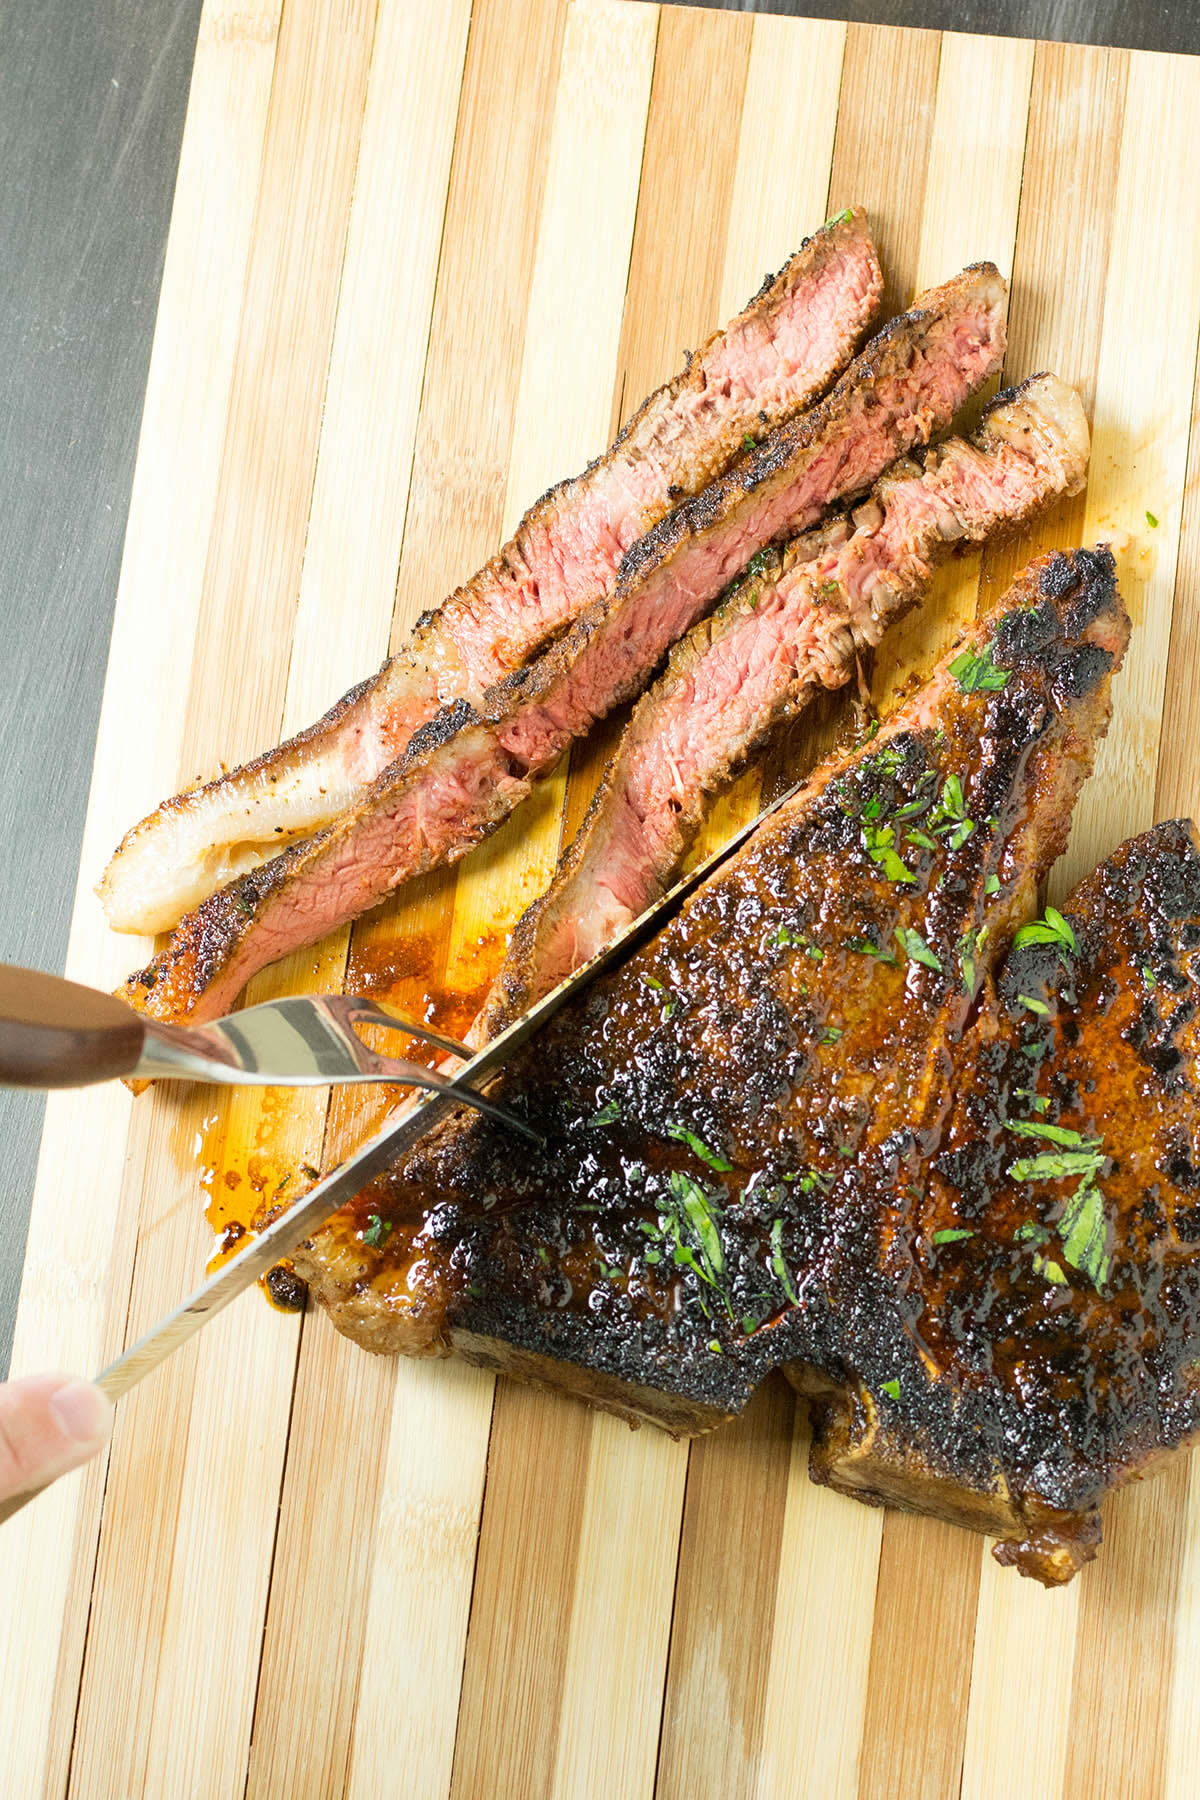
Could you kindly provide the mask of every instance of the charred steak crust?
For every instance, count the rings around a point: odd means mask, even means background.
[[[884,348],[870,347],[825,400],[801,421],[785,426],[709,492],[676,513],[670,543],[660,540],[652,560],[639,554],[609,596],[586,607],[569,631],[529,667],[490,688],[474,711],[460,702],[453,719],[436,720],[420,756],[400,757],[333,826],[284,852],[268,876],[259,868],[211,896],[179,924],[167,948],[122,990],[126,998],[159,1018],[204,1020],[226,1011],[253,972],[367,910],[407,879],[462,856],[503,821],[570,742],[649,680],[672,643],[712,604],[729,580],[766,541],[813,521],[826,505],[852,491],[864,491],[896,455],[928,440],[998,365],[1003,354],[1005,286],[994,266],[983,264],[952,279],[889,328]]]
[[[1019,528],[1041,505],[1081,488],[1087,467],[1088,431],[1077,395],[1051,375],[1039,374],[996,397],[969,443],[954,439],[926,455],[924,468],[902,460],[877,482],[867,503],[774,551],[761,554],[713,613],[673,646],[666,670],[638,704],[576,837],[563,852],[551,886],[520,919],[485,1006],[471,1031],[472,1042],[484,1043],[600,949],[671,885],[699,828],[709,799],[810,697],[851,677],[861,653],[878,643],[887,627],[919,600],[937,562],[959,541],[979,542]]]
[[[747,434],[757,438],[820,395],[857,349],[878,312],[883,278],[863,210],[843,211],[809,239],[726,328],[714,334],[671,381],[643,401],[610,448],[580,475],[551,487],[525,515],[508,544],[442,605],[422,614],[407,645],[311,726],[232,772],[169,800],[125,836],[98,889],[116,929],[166,929],[210,890],[280,848],[278,840],[322,828],[357,797],[442,703],[461,697],[477,701],[490,681],[537,652],[590,601],[611,588],[624,549],[681,499],[698,491],[742,454]]]
[[[539,1124],[547,1148],[529,1156],[484,1120],[453,1120],[318,1234],[297,1262],[339,1327],[373,1350],[447,1349],[546,1382],[561,1363],[563,1387],[677,1430],[702,1429],[737,1411],[769,1370],[782,1365],[814,1405],[813,1474],[858,1497],[931,1511],[999,1536],[1002,1557],[1049,1582],[1065,1580],[1098,1544],[1097,1504],[1107,1488],[1195,1430],[1193,1368],[1200,1351],[1200,1170],[1196,1170],[1200,864],[1191,827],[1167,825],[1117,852],[1058,914],[1013,938],[1035,908],[1037,884],[1065,843],[1071,806],[1108,717],[1110,677],[1129,629],[1106,551],[1040,559],[873,742],[830,764],[691,899],[659,936],[557,1017],[498,1088]],[[385,1222],[383,1248],[363,1246],[367,1213]],[[1161,1100],[1151,1124],[1140,1117],[1147,1092]]]

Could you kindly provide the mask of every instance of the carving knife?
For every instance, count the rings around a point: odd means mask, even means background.
[[[95,1382],[114,1402],[202,1329],[203,1325],[289,1253],[400,1155],[462,1104],[462,1089],[482,1087],[570,999],[647,937],[769,818],[800,791],[802,779],[736,832],[730,840],[647,909],[610,944],[561,983],[461,1066],[448,1086],[420,1097],[379,1131],[98,1375]],[[40,1488],[0,1504],[0,1522],[22,1507]]]

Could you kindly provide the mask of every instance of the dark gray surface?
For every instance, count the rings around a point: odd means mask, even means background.
[[[0,714],[0,959],[62,969],[170,205],[201,0],[0,0],[0,369],[0,605],[9,703]],[[722,0],[729,8],[1100,42],[1200,52],[1200,0],[761,0]],[[39,1100],[0,1093],[0,1372],[7,1367],[41,1116]]]
[[[0,0],[0,540],[0,619],[8,700],[0,715],[0,959],[60,970],[64,959],[117,579],[200,0]],[[41,1098],[0,1091],[0,1370],[7,1367],[42,1111]]]
[[[1200,53],[1200,0],[675,0],[684,5],[720,5],[729,10],[848,20],[888,25],[1050,39],[1185,53]]]

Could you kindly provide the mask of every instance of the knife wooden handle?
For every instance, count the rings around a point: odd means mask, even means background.
[[[146,1025],[136,1013],[117,997],[45,973],[0,963],[0,1084],[40,1089],[84,1086],[128,1074],[135,1068],[142,1051]]]

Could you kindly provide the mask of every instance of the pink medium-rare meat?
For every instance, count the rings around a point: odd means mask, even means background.
[[[460,699],[416,732],[406,751],[333,826],[230,883],[180,922],[166,949],[122,990],[131,1002],[161,1019],[209,1019],[227,1010],[253,972],[367,910],[403,881],[464,854],[502,821],[573,738],[645,685],[668,650],[763,545],[813,523],[830,503],[867,489],[889,463],[948,424],[961,403],[1000,365],[1004,343],[1005,283],[992,265],[981,264],[960,274],[883,328],[818,407],[777,429],[753,454],[646,535],[626,557],[613,595],[589,605],[568,632],[535,661],[489,689],[479,709]]]
[[[822,393],[860,344],[878,310],[883,281],[863,210],[847,209],[805,243],[737,318],[690,359],[682,372],[643,403],[608,452],[575,479],[558,484],[530,509],[507,544],[472,579],[419,621],[410,640],[376,675],[349,692],[316,724],[246,765],[166,802],[125,836],[98,889],[113,928],[146,933],[170,928],[206,895],[300,836],[323,828],[356,800],[441,706],[463,697],[478,706],[487,688],[523,663],[594,600],[611,591],[623,553],[679,501],[698,492],[743,452],[747,437],[757,439]]]
[[[529,908],[514,932],[508,955],[470,1037],[484,1043],[614,938],[675,880],[711,797],[775,728],[796,714],[816,692],[847,681],[861,652],[876,645],[887,625],[920,599],[936,562],[959,540],[977,542],[1020,524],[1049,501],[1078,491],[1086,475],[1088,426],[1076,393],[1045,373],[996,398],[971,443],[957,438],[928,453],[923,470],[907,460],[892,467],[852,518],[841,517],[759,558],[714,614],[694,626],[671,652],[668,669],[640,701],[575,840],[564,853],[549,891]]]

